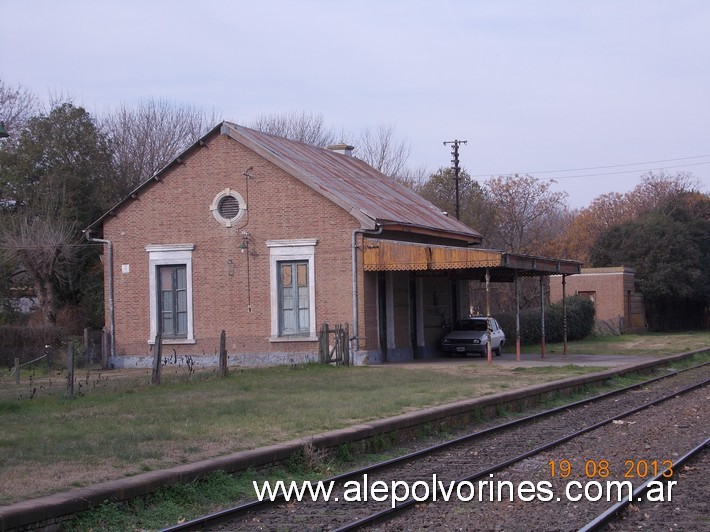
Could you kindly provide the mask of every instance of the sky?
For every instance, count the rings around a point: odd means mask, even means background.
[[[466,140],[460,149],[461,166],[481,181],[492,175],[528,174],[543,180],[555,179],[553,190],[567,192],[570,207],[583,208],[602,193],[631,191],[646,171],[691,172],[703,192],[710,193],[710,2],[703,0],[421,0],[360,0],[349,2],[322,0],[191,0],[0,0],[0,79],[12,86],[21,85],[42,98],[64,94],[96,115],[153,98],[200,108],[223,119],[247,125],[259,116],[303,111],[323,117],[328,126],[356,134],[382,125],[395,127],[397,138],[410,146],[409,167],[434,170],[451,164],[450,148],[443,141]]]

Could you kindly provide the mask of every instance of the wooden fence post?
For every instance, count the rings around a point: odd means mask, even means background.
[[[319,343],[319,357],[321,363],[328,363],[328,323],[323,323],[320,330]]]
[[[160,385],[160,378],[162,359],[162,337],[161,333],[157,333],[155,339],[155,350],[153,362],[153,368],[152,373],[151,384],[156,385]]]
[[[73,398],[74,390],[74,346],[72,341],[69,341],[67,348],[67,394],[69,398]]]
[[[88,366],[92,361],[92,353],[90,337],[90,328],[84,328],[83,338],[83,342],[85,355],[86,359],[85,361]]]
[[[349,340],[349,323],[346,322],[344,327],[343,348],[343,363],[346,367],[351,365],[350,357]]]
[[[102,330],[102,338],[101,347],[102,345],[101,354],[101,369],[108,369],[109,365],[110,344],[110,340],[108,331],[104,327]]]
[[[219,363],[219,371],[221,377],[226,377],[228,373],[228,364],[226,344],[226,331],[222,329],[220,337]]]
[[[20,385],[20,360],[19,358],[15,358],[15,376],[16,384]]]

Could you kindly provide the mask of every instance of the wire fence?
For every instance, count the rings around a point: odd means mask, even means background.
[[[77,338],[67,338],[58,346],[45,345],[42,352],[24,352],[16,358],[5,356],[6,370],[0,372],[0,401],[8,401],[51,397],[70,398],[105,392],[118,392],[152,385],[205,380],[227,375],[229,371],[246,367],[301,364],[310,362],[347,363],[347,323],[344,329],[340,325],[331,330],[326,326],[322,329],[318,343],[300,343],[301,352],[281,352],[263,353],[264,337],[246,336],[227,339],[224,334],[219,337],[202,340],[203,349],[201,355],[181,354],[170,344],[164,344],[158,337],[149,348],[144,343],[140,352],[141,367],[113,368],[107,362],[108,338],[100,335],[93,341]],[[342,332],[340,336],[333,336],[333,331]]]
[[[9,368],[0,375],[0,401],[6,401],[48,398],[65,398],[80,397],[92,394],[118,392],[150,386],[153,382],[153,368],[141,368],[102,369],[101,364],[94,362],[71,365],[67,358],[74,355],[76,361],[76,354],[68,355],[68,348],[60,349],[51,348],[52,354],[48,353]],[[217,376],[217,368],[183,364],[172,364],[166,359],[160,367],[162,384],[203,380]]]

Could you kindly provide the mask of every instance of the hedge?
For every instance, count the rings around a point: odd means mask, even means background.
[[[588,299],[577,296],[566,297],[567,325],[567,334],[568,340],[577,340],[585,338],[592,333],[595,322],[595,315],[594,304]],[[528,309],[520,311],[520,331],[522,344],[530,344],[539,343],[541,339],[541,328],[540,309]],[[564,337],[562,301],[545,307],[545,336],[546,342],[562,342]],[[509,343],[515,339],[515,313],[502,313],[495,317],[505,332]]]

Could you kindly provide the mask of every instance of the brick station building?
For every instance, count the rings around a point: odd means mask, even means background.
[[[156,334],[161,333],[164,360],[182,363],[189,355],[205,365],[217,364],[220,333],[225,330],[229,363],[252,365],[302,362],[317,359],[320,324],[348,323],[353,361],[358,364],[405,360],[437,355],[441,338],[455,318],[468,314],[467,285],[469,279],[512,282],[520,275],[579,274],[579,262],[509,254],[501,251],[480,249],[481,235],[403,186],[353,156],[353,147],[341,144],[325,150],[224,121],[129,195],[85,230],[88,239],[103,246],[107,331],[111,338],[110,363],[115,367],[150,367]]]

